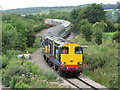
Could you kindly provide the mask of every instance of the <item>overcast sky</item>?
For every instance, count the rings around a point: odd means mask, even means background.
[[[47,7],[58,6],[74,6],[84,4],[99,3],[109,4],[107,3],[113,4],[117,3],[119,1],[120,1],[120,0],[4,0],[0,0],[0,8],[1,6],[3,10],[10,9],[20,8],[33,7],[44,7],[49,6]]]

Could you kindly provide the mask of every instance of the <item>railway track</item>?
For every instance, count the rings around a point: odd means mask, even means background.
[[[109,90],[109,89],[102,85],[98,83],[97,83],[90,79],[86,77],[84,77],[81,75],[80,77],[76,78],[63,78],[77,88],[81,90],[89,90],[87,89],[92,90]]]
[[[67,81],[71,84],[77,88],[81,90],[85,90],[83,89],[87,90],[89,89],[92,90],[97,90],[102,89],[100,90],[104,89],[107,90],[107,88],[89,79],[88,79],[85,77],[79,76],[81,77],[75,78],[63,78],[62,76],[63,79]],[[58,31],[56,30],[60,31],[58,29],[58,27],[57,30],[56,29],[54,28],[52,28],[48,30],[47,30],[42,34],[40,34],[44,37],[49,36],[49,33],[53,33],[54,35],[59,32],[56,32]],[[69,38],[69,39],[73,39],[71,38]],[[74,36],[73,34],[72,37]],[[53,35],[52,34],[52,36],[53,36]],[[68,39],[68,38],[67,38],[67,39]]]
[[[94,90],[96,89],[91,86],[85,83],[78,78],[72,78],[70,79],[66,79],[67,81],[76,87],[81,90],[86,89]]]

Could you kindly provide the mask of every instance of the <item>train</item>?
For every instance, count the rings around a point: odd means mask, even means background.
[[[55,26],[63,25],[63,26],[59,32],[57,33],[58,35],[50,36],[49,35],[45,37],[41,40],[42,48],[42,52],[44,59],[54,70],[58,71],[59,75],[67,77],[66,76],[78,77],[82,72],[83,70],[83,48],[79,43],[68,40],[66,40],[66,38],[67,37],[72,27],[70,22],[62,20],[46,19],[45,22],[48,25],[53,24],[53,28],[55,24]],[[63,32],[62,34],[61,32],[64,30],[65,31],[63,36]],[[61,34],[60,33],[60,37],[59,34],[60,32]],[[66,36],[65,38],[65,34]],[[55,23],[52,23],[53,22]]]
[[[69,21],[56,19],[45,19],[45,24],[50,26],[54,26],[50,28],[49,29],[49,33],[52,34],[48,36],[51,36],[57,35],[58,36],[66,39],[71,33],[72,25]],[[54,31],[54,35],[50,32]],[[45,37],[46,37],[46,36],[45,35]]]

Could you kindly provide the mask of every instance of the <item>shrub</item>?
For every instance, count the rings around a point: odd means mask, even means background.
[[[15,84],[18,83],[16,82],[20,80],[18,75],[14,75],[9,82],[11,88],[15,88]]]
[[[1,58],[2,61],[2,65],[1,63],[0,68],[4,68],[8,65],[9,61],[8,57],[4,54],[3,56],[2,54],[2,60]]]
[[[118,32],[114,34],[113,39],[114,40],[119,43],[120,43],[120,32]]]
[[[31,87],[27,84],[23,82],[20,82],[15,84],[15,88],[29,88]]]
[[[43,73],[41,69],[39,69],[41,68],[36,65],[30,62],[25,62],[26,66],[24,67],[29,70],[31,74],[32,73],[33,75],[37,74],[35,75],[39,75]]]
[[[95,33],[94,31],[95,41],[98,45],[101,45],[102,43],[102,36],[103,38],[102,33],[103,35],[102,31],[96,31]]]
[[[50,27],[43,24],[38,25],[40,26],[34,28],[34,32],[39,32],[44,29],[48,28]]]
[[[14,50],[7,50],[6,55],[8,58],[15,57],[16,57],[16,56],[18,53],[18,51]]]
[[[51,71],[46,71],[44,74],[48,81],[52,81],[57,80],[57,76],[54,71],[49,70]]]
[[[118,75],[116,76],[116,75],[118,71],[118,64],[117,66],[118,60],[117,53],[117,49],[110,47],[105,46],[107,45],[98,46],[96,45],[92,46],[94,45],[90,46],[83,51],[85,51],[85,55],[84,58],[85,56],[84,65],[85,69],[84,69],[83,73],[99,83],[100,83],[108,87],[113,88],[115,87],[110,84],[114,84],[116,86],[118,83],[116,78],[112,78],[115,77],[117,77]]]
[[[36,37],[35,42],[33,46],[33,47],[38,48],[42,47],[41,46],[40,41],[40,37]]]
[[[19,71],[20,69],[20,64],[21,66],[20,62],[19,64],[15,62],[17,61],[14,60],[12,61],[10,61],[10,62],[4,70],[3,69],[2,81],[5,86],[9,86],[9,81],[11,81],[12,76],[16,75]]]
[[[90,36],[94,33],[93,32],[91,27],[93,26],[89,23],[88,24],[82,25],[80,29],[81,29],[84,36],[87,41],[91,41],[92,40],[92,36]]]
[[[26,51],[30,52],[28,53],[33,53],[37,50],[39,49],[37,48],[27,48]]]

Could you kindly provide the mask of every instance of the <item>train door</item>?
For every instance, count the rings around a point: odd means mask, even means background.
[[[51,43],[49,41],[45,41],[44,45],[43,49],[44,47],[43,51],[44,49],[44,53],[51,53]]]
[[[45,43],[44,41],[41,41],[42,45],[42,53],[44,53],[44,49]]]
[[[54,51],[54,55],[55,59],[59,62],[59,49],[56,45],[54,48],[55,48]]]

